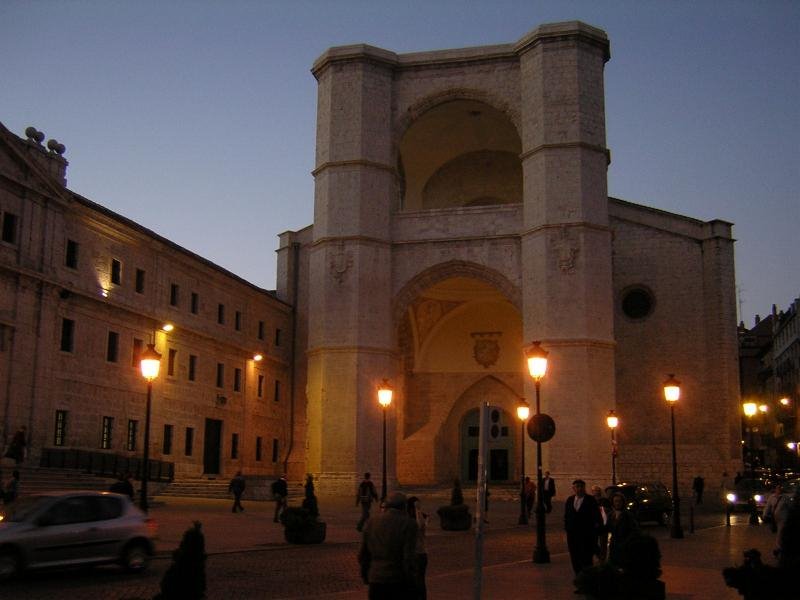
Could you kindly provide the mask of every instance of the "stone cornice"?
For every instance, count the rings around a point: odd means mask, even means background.
[[[538,45],[545,43],[556,42],[565,40],[576,39],[600,49],[603,53],[604,61],[608,61],[610,57],[610,46],[608,38],[604,31],[586,24],[580,21],[570,21],[541,25],[522,37],[514,46],[514,50],[517,54],[521,55]]]
[[[309,357],[325,354],[348,354],[361,353],[372,354],[397,358],[398,354],[395,350],[388,348],[384,348],[368,346],[352,345],[343,345],[341,346],[328,345],[324,346],[319,346],[306,350],[306,356]]]
[[[339,244],[345,242],[353,242],[381,246],[387,246],[391,245],[391,241],[383,240],[369,236],[350,235],[352,236],[326,236],[313,241],[309,246],[314,247],[330,244]]]
[[[575,222],[567,222],[561,223],[540,225],[526,230],[520,233],[520,237],[523,237],[539,233],[546,230],[559,230],[563,228],[579,228],[590,229],[606,233],[610,233],[612,230],[611,226],[597,224],[584,221],[579,221]]]
[[[604,154],[606,156],[607,164],[611,163],[610,149],[601,146],[580,141],[575,142],[567,142],[542,144],[529,150],[525,151],[519,155],[520,160],[523,161],[532,156],[542,151],[552,149],[565,149],[580,148]]]
[[[569,347],[590,347],[608,349],[614,349],[618,343],[614,340],[607,340],[592,338],[543,338],[541,341],[542,345],[548,348]]]
[[[359,166],[388,171],[393,175],[396,175],[396,170],[393,166],[383,163],[360,159],[354,159],[352,160],[327,161],[316,167],[311,173],[315,178],[322,171],[333,168]]]

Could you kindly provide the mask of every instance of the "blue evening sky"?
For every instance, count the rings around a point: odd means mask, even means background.
[[[400,53],[513,42],[541,23],[579,19],[608,32],[612,59],[606,66],[607,143],[613,155],[609,176],[609,195],[704,220],[721,219],[735,223],[737,280],[743,319],[751,325],[754,313],[767,314],[773,303],[784,309],[800,294],[800,202],[800,2],[784,0],[738,1],[545,1],[365,0],[225,1],[1,0],[0,5],[0,121],[19,136],[31,124],[67,146],[69,188],[128,217],[262,287],[275,288],[277,233],[312,223],[316,82],[308,69],[328,46],[364,42]]]

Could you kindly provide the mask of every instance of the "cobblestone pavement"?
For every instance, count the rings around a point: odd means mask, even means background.
[[[208,598],[232,600],[243,598],[366,598],[366,588],[359,579],[356,558],[359,537],[354,527],[359,510],[341,499],[319,498],[324,520],[329,524],[326,542],[316,546],[293,546],[283,542],[281,526],[272,522],[272,504],[245,501],[246,513],[232,514],[226,501],[169,498],[157,503],[150,512],[160,524],[159,555],[145,574],[134,576],[109,567],[27,575],[0,588],[0,598],[52,600],[56,598],[135,600],[153,597],[158,592],[160,579],[170,563],[170,551],[177,546],[183,531],[195,520],[201,521],[206,535]],[[532,565],[531,558],[535,537],[534,526],[517,526],[518,504],[512,500],[499,498],[493,502],[484,538],[484,598],[573,598],[559,506],[548,517],[548,547],[554,560],[551,566]],[[691,592],[700,589],[691,577],[715,579],[715,596],[736,598],[736,594],[719,596],[720,568],[740,562],[742,546],[756,534],[765,552],[771,542],[765,528],[746,528],[744,516],[734,515],[732,528],[724,528],[724,515],[705,508],[695,519],[698,535],[688,534],[688,516],[683,517],[687,540],[670,540],[665,527],[645,526],[646,530],[658,538],[665,555],[664,578],[670,590],[687,589],[689,594],[669,595],[669,599],[704,598]],[[436,516],[432,517],[428,541],[429,563],[428,578],[431,598],[470,598],[475,546],[474,532],[441,532]],[[420,492],[425,508],[435,513],[435,507],[446,502],[444,492],[430,491],[427,496]],[[698,560],[704,557],[714,565],[708,572],[698,571]],[[747,540],[738,540],[747,533]]]

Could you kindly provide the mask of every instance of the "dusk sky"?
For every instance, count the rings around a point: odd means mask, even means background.
[[[313,62],[327,47],[363,42],[400,53],[514,42],[541,23],[578,19],[605,30],[611,40],[611,59],[605,70],[607,141],[611,154],[609,195],[702,220],[720,219],[734,223],[740,315],[751,326],[755,314],[767,315],[773,303],[784,310],[800,292],[800,1],[525,1],[463,2],[438,0],[292,1],[73,1],[0,0],[0,122],[20,137],[30,124],[66,145],[68,187],[262,287],[275,289],[277,234],[312,224],[317,83],[309,71]]]

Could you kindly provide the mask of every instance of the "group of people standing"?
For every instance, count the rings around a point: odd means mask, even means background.
[[[358,558],[362,579],[369,587],[369,600],[425,600],[427,596],[425,580],[427,566],[426,535],[428,516],[422,509],[419,498],[415,496],[407,497],[401,493],[393,493],[381,502],[380,513],[370,518],[371,504],[379,499],[369,472],[358,486],[356,505],[361,507],[361,517],[357,525],[357,530],[363,532]]]
[[[585,480],[577,479],[573,483],[573,494],[565,501],[564,524],[572,567],[576,575],[584,569],[592,566],[596,555],[601,562],[607,561],[615,565],[619,562],[620,549],[625,542],[640,529],[634,515],[627,510],[625,496],[621,493],[613,493],[610,498],[604,496],[599,486],[593,486],[591,495],[587,493]]]

